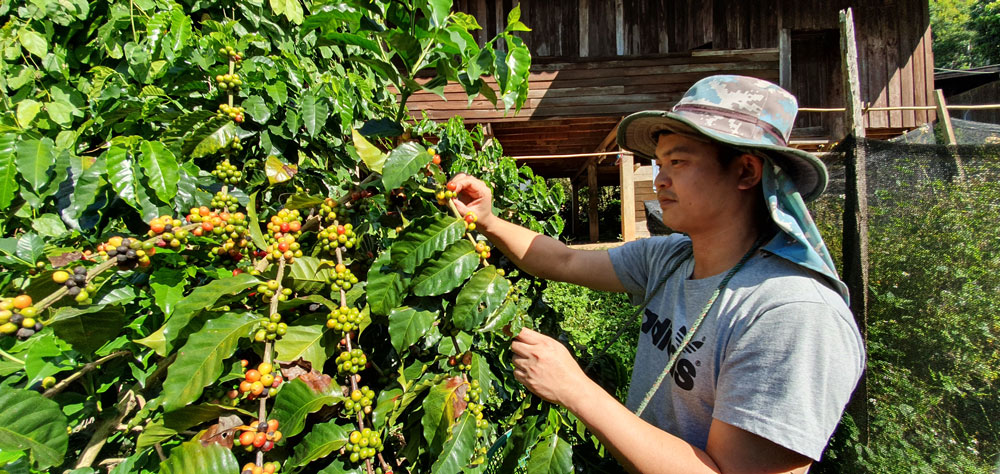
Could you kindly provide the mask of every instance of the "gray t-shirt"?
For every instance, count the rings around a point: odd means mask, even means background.
[[[641,418],[705,450],[710,426],[713,418],[758,435],[818,461],[862,373],[864,365],[864,345],[851,313],[841,296],[827,285],[820,275],[762,250],[749,260],[730,281],[646,409]],[[634,412],[727,272],[698,280],[690,279],[695,263],[689,257],[644,310],[627,405]],[[672,258],[689,239],[676,235],[635,241],[609,251],[616,274],[636,304],[640,304],[668,270]]]

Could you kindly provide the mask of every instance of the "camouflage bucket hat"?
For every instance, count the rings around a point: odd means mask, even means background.
[[[804,201],[813,200],[825,190],[828,180],[826,166],[811,153],[789,147],[787,143],[798,109],[797,101],[793,95],[773,83],[752,77],[728,75],[718,75],[701,79],[693,85],[670,111],[645,111],[626,116],[619,127],[617,141],[621,147],[649,159],[654,159],[658,133],[666,131],[704,137],[741,150],[762,152],[788,173]]]

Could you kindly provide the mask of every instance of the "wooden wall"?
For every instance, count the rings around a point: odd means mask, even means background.
[[[652,56],[701,49],[725,50],[730,49],[777,48],[781,30],[786,29],[796,36],[819,30],[838,30],[838,10],[852,6],[856,23],[863,99],[873,106],[933,105],[933,61],[927,0],[888,0],[881,2],[863,2],[859,0],[720,0],[520,0],[522,19],[533,31],[520,34],[532,50],[535,63],[588,58]],[[475,15],[484,29],[478,33],[480,41],[485,41],[503,29],[507,14],[519,0],[455,0],[455,8]],[[808,85],[820,83],[839,65],[839,51],[807,51],[792,51],[792,56],[812,58],[811,64],[792,64],[791,89],[807,89]],[[933,112],[870,112],[865,125],[872,128],[911,127],[933,119]],[[800,105],[806,107],[838,107],[841,103],[814,103],[803,100]],[[827,100],[831,98],[807,96],[809,100]]]
[[[995,104],[1000,103],[1000,81],[989,83],[947,98],[946,101],[949,105],[960,105]],[[953,110],[949,111],[952,118],[982,122],[1000,124],[1000,110],[993,109],[991,110]]]

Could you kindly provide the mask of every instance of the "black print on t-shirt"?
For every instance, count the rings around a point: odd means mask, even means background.
[[[641,327],[641,332],[650,334],[653,345],[662,351],[666,349],[668,358],[675,352],[685,336],[687,332],[686,326],[681,326],[674,334],[672,330],[672,321],[669,317],[660,320],[659,316],[646,308],[645,313],[646,317]],[[683,357],[679,357],[670,374],[679,388],[690,391],[694,386],[694,380],[697,374],[695,364]],[[703,345],[703,341],[691,341],[684,350],[685,354],[693,354]]]

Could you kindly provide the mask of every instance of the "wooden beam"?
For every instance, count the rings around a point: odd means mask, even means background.
[[[635,199],[633,157],[631,154],[623,155],[620,160],[620,180],[622,211],[621,210],[622,233],[622,238],[626,243],[636,239],[636,219],[635,212],[636,204]]]
[[[579,57],[584,58],[589,57],[589,27],[590,23],[589,16],[589,0],[579,0],[579,14],[578,18],[579,26]]]
[[[956,145],[957,141],[952,124],[951,119],[946,107],[946,103],[941,89],[936,89],[934,92],[934,96],[940,125],[942,126],[944,136],[945,136],[947,145]]]
[[[853,153],[849,151],[845,159],[845,199],[843,221],[842,252],[843,280],[848,287],[852,311],[863,339],[867,345],[867,321],[869,270],[868,241],[866,159],[867,147],[862,112],[857,50],[852,9],[840,10],[842,69],[846,104],[845,123],[848,135],[854,142]],[[868,402],[869,398],[867,377],[863,374],[847,410],[852,416],[859,430],[859,440],[863,446],[868,443],[870,427]]]
[[[619,120],[605,138],[601,142],[599,146],[595,150],[595,152],[602,152],[606,151],[609,146],[614,143],[617,137],[619,126],[622,120]]]
[[[596,163],[592,160],[587,164],[588,178],[589,206],[588,215],[589,219],[590,241],[597,242],[599,238],[598,215],[598,200],[599,198],[596,168]]]

